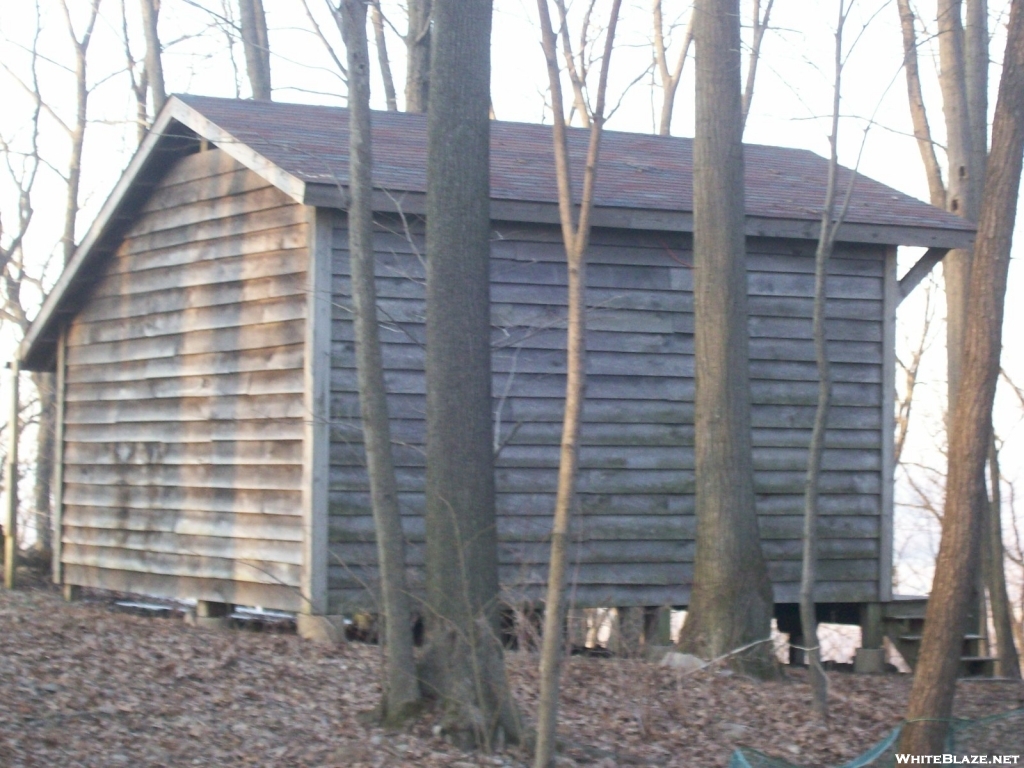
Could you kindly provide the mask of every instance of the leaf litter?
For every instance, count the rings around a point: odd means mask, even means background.
[[[131,766],[311,766],[330,768],[528,766],[531,757],[513,748],[493,755],[466,753],[445,742],[429,713],[404,731],[384,732],[365,715],[380,699],[380,650],[357,642],[331,648],[275,631],[213,630],[189,626],[178,618],[157,618],[114,612],[110,598],[67,604],[52,589],[36,588],[0,593],[0,765],[11,768]],[[836,766],[865,750],[899,722],[905,708],[911,680],[905,675],[866,676],[829,672],[832,721],[826,729],[811,716],[809,691],[803,670],[788,670],[784,681],[761,683],[713,669],[690,675],[640,659],[573,657],[564,662],[560,713],[560,768],[579,766],[725,766],[736,746],[749,746],[805,766]],[[1024,697],[1020,683],[962,682],[957,690],[956,715],[973,718],[1020,707]],[[527,718],[535,711],[538,687],[536,653],[511,652],[506,655],[511,686]]]

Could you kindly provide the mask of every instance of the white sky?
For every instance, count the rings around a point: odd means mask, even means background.
[[[891,0],[857,0],[846,28],[848,62],[844,73],[840,157],[845,165],[855,164],[868,118],[875,116],[859,169],[865,174],[924,200],[928,190],[909,119],[897,7]],[[806,148],[827,156],[836,2],[777,1],[764,42],[756,90],[745,138],[750,142]],[[127,86],[121,30],[121,0],[103,0],[89,60],[90,82],[99,83],[91,99],[82,191],[81,237],[135,148],[135,128],[125,121],[135,108]],[[224,31],[207,28],[212,17],[183,0],[163,0],[160,34],[168,46],[164,65],[169,91],[225,96],[248,93],[240,47],[231,56]],[[492,95],[498,119],[532,122],[551,119],[545,105],[546,79],[533,0],[495,0]],[[300,0],[264,0],[269,20],[275,96],[277,100],[344,104],[344,84],[318,38],[313,34]],[[923,370],[924,387],[906,457],[941,469],[935,438],[940,439],[944,393],[944,351],[941,327]],[[73,107],[70,51],[63,17],[56,0],[40,0],[43,7],[42,51],[52,60],[39,65],[44,95],[57,114],[69,117]],[[650,0],[624,0],[611,79],[611,104],[650,65]],[[0,0],[0,61],[23,75],[34,26],[33,5],[25,0]],[[45,172],[35,198],[38,220],[28,246],[41,264],[54,250],[59,237],[64,191],[55,173]],[[1016,301],[1024,282],[1019,255],[1024,242],[1018,230],[1007,304],[1004,366],[1019,383],[1024,383],[1024,361],[1016,329],[1024,328],[1024,302]],[[628,91],[607,126],[615,130],[652,132],[659,98],[648,73]],[[1007,443],[1003,461],[1005,475],[1024,481],[1024,430],[1021,407],[1002,390],[997,399],[997,430]],[[0,68],[0,132],[23,139],[29,103],[5,71]],[[935,140],[943,140],[935,46],[922,34],[921,67]],[[693,66],[689,59],[676,101],[673,133],[693,135]],[[993,111],[1004,38],[1001,17],[1007,2],[990,1],[994,32],[991,106]],[[901,306],[899,338],[916,338],[923,311],[922,289]],[[52,119],[46,119],[42,151],[59,169],[66,161],[67,143]],[[343,59],[340,38],[322,0],[308,0],[322,29]],[[403,45],[393,33],[388,45],[400,99],[404,81]],[[126,0],[135,57],[142,57],[143,45],[135,0]],[[680,24],[673,37],[677,45],[690,4],[666,2],[666,24],[673,22],[669,9],[678,7]],[[404,31],[404,10],[396,0],[384,0],[385,13]],[[934,0],[921,0],[917,6],[929,29],[934,28]],[[88,7],[86,0],[68,0],[80,30]],[[0,205],[9,210],[11,188],[0,176]],[[8,357],[13,338],[7,328],[0,339],[0,354]],[[223,0],[195,0],[221,13]],[[599,0],[595,19],[606,19],[607,1]],[[374,87],[374,105],[383,108],[382,88]],[[902,256],[904,270],[916,255],[910,250]],[[913,498],[905,484],[900,484],[900,499]],[[743,0],[744,24],[748,23],[750,0]]]

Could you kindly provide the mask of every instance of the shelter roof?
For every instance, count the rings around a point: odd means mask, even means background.
[[[29,329],[18,353],[25,368],[36,369],[51,366],[60,317],[73,314],[96,271],[94,261],[116,248],[117,240],[168,166],[184,154],[197,151],[202,140],[214,144],[302,204],[346,208],[348,175],[348,111],[342,108],[195,96],[177,96],[170,98]],[[663,231],[692,231],[693,179],[693,139],[608,131],[603,135],[592,222],[596,226]],[[810,151],[748,144],[744,147],[747,235],[817,239],[829,162]],[[838,173],[839,190],[845,192],[853,179],[849,207],[838,237],[841,241],[946,248],[970,246],[975,233],[971,223],[843,167]],[[491,213],[494,220],[558,223],[558,217],[551,126],[495,121],[491,123]],[[425,212],[427,117],[395,112],[373,113],[375,209],[418,214]],[[589,138],[588,130],[572,128],[567,132],[578,191]]]

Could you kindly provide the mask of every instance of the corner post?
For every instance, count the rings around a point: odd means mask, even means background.
[[[10,401],[8,429],[9,448],[5,464],[5,476],[7,484],[7,490],[3,512],[4,550],[4,584],[7,589],[13,589],[15,585],[17,550],[18,467],[19,417],[19,361],[15,359],[6,366],[10,372]]]
[[[896,347],[896,313],[900,298],[899,284],[897,278],[897,247],[888,247],[885,254],[883,288],[881,407],[881,482],[879,536],[879,571],[878,600],[883,603],[892,601],[893,549],[894,482],[895,476],[895,386]]]
[[[303,542],[303,562],[301,586],[303,605],[299,618],[300,630],[315,617],[321,617],[328,611],[328,486],[329,476],[332,267],[333,210],[307,206],[308,269],[307,274],[307,303],[304,366],[304,418],[302,508]]]
[[[56,394],[56,407],[54,471],[53,482],[54,504],[51,517],[52,529],[52,578],[55,585],[63,584],[62,546],[63,514],[64,437],[66,374],[66,327],[62,327],[59,335],[56,356],[56,374],[55,378]]]

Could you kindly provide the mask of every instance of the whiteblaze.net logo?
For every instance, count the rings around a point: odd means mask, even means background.
[[[1020,755],[951,755],[950,754],[917,756],[897,753],[895,756],[897,765],[1014,765],[1018,764]]]

